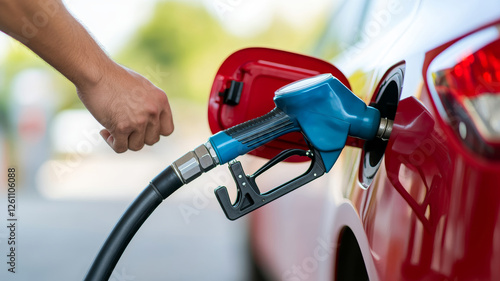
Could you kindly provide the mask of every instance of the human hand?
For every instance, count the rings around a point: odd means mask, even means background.
[[[135,151],[142,149],[144,144],[151,145],[159,141],[160,135],[167,136],[171,134],[174,128],[170,106],[166,94],[141,75],[133,71],[113,63],[110,69],[106,70],[97,83],[90,85],[77,85],[77,94],[90,112],[105,128],[101,131],[101,135],[115,152],[121,153],[129,149]]]
[[[101,135],[116,152],[120,153],[130,149],[135,151],[141,149],[146,144],[151,145],[157,142],[161,135],[170,135],[174,129],[170,107],[165,93],[142,76],[113,62],[78,21],[71,14],[65,7],[61,0],[41,1],[20,1],[12,0],[4,1],[0,0],[0,30],[16,38],[50,64],[62,74],[75,84],[79,97],[91,113],[106,129],[101,131]],[[36,19],[41,11],[43,15],[52,17],[42,26],[33,27],[33,32],[26,33],[26,19]],[[50,14],[44,14],[40,7],[46,12],[50,9]]]

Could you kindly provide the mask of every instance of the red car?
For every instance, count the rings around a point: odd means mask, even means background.
[[[350,138],[332,172],[252,213],[250,217],[250,239],[254,264],[263,277],[274,280],[500,280],[500,1],[436,1],[360,0],[344,2],[332,16],[332,21],[316,49],[316,56],[342,51],[333,62],[337,68],[316,58],[266,49],[250,49],[229,58],[222,67],[215,81],[210,102],[209,119],[214,132],[265,113],[273,107],[272,96],[277,88],[292,81],[326,72],[332,73],[365,102],[379,109],[382,116],[395,121],[389,140],[364,141]],[[300,140],[290,137],[270,144],[252,153],[269,158],[285,146],[303,146]],[[266,185],[275,186],[283,181],[282,175],[298,174],[304,164],[284,164],[267,179]],[[224,104],[225,95],[231,87],[229,80],[244,83],[240,102]]]

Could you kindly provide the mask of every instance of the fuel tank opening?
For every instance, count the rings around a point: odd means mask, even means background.
[[[386,76],[381,84],[380,89],[374,101],[369,105],[378,109],[381,115],[381,120],[377,134],[377,138],[366,142],[363,148],[363,152],[360,173],[360,181],[363,187],[366,188],[371,184],[381,164],[392,128],[393,121],[395,117],[398,104],[402,89],[404,74],[404,65],[400,65],[392,69]]]

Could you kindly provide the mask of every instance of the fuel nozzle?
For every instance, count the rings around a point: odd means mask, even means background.
[[[231,203],[226,187],[220,187],[214,191],[227,217],[234,220],[321,176],[332,168],[346,143],[348,136],[369,140],[376,138],[387,140],[391,134],[393,121],[386,118],[381,118],[379,110],[367,105],[339,81],[330,74],[323,74],[286,85],[275,92],[274,100],[276,107],[268,113],[213,135],[208,142],[189,152],[170,165],[184,185],[218,165],[228,163],[230,171],[236,183],[238,193],[236,203]],[[301,132],[309,145],[310,150],[291,149],[281,152],[253,174],[247,176],[240,162],[235,160],[238,156],[243,155],[289,132]],[[312,163],[307,171],[294,179],[263,194],[256,183],[256,178],[271,167],[294,155],[309,157]]]
[[[226,188],[222,187],[216,190],[216,196],[228,218],[235,219],[317,178],[331,169],[338,158],[349,136],[370,140],[375,138],[388,139],[392,129],[392,120],[381,118],[379,110],[366,104],[337,79],[330,74],[323,74],[291,83],[277,90],[274,99],[276,107],[267,114],[215,134],[210,138],[210,142],[220,164],[229,163],[229,167],[237,185],[238,193],[236,202],[232,205]],[[247,153],[289,132],[301,132],[310,148],[309,152],[295,149],[286,150],[276,156],[254,174],[249,176],[244,173],[240,163],[233,160],[239,156]],[[288,182],[264,194],[260,193],[255,178],[263,172],[278,163],[293,155],[305,156],[311,158],[311,165],[307,172]]]

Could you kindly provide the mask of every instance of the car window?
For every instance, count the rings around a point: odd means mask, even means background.
[[[314,55],[328,59],[348,49],[354,45],[367,45],[372,41],[382,37],[409,17],[414,9],[418,6],[419,1],[387,0],[374,0],[370,1],[364,0],[352,0],[350,1],[345,1],[333,11],[328,24],[319,42],[314,51]]]
[[[367,0],[345,0],[334,6],[331,13],[322,35],[313,52],[314,55],[322,58],[329,59],[356,42],[362,24],[365,11],[368,6]]]
[[[378,37],[382,37],[409,17],[414,9],[418,6],[419,1],[388,0],[377,0],[375,1],[369,1],[363,21],[361,24],[360,32],[358,33],[357,40],[372,40]]]

